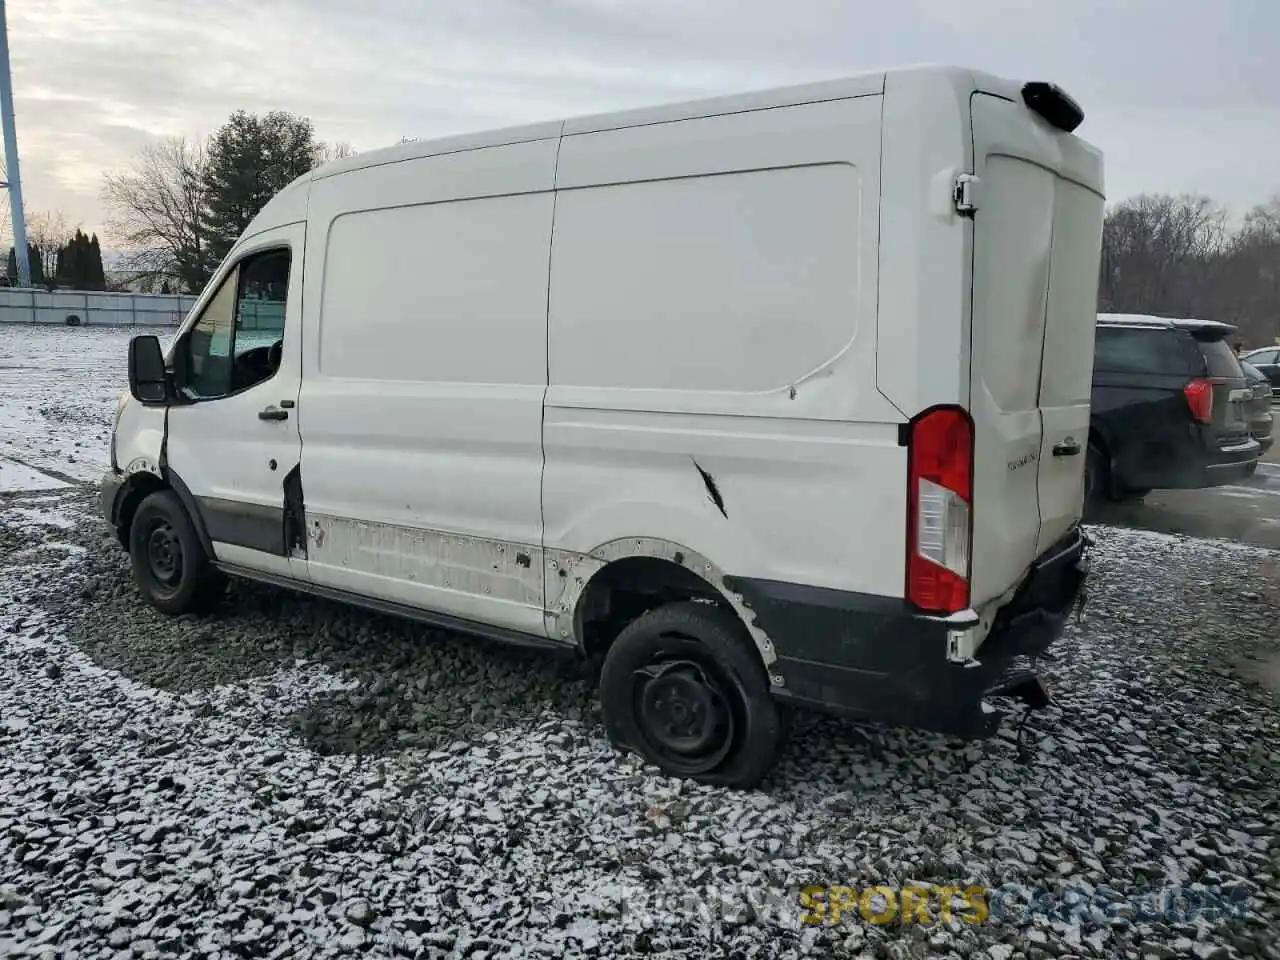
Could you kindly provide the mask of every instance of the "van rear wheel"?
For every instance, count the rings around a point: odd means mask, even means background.
[[[134,580],[148,602],[161,612],[172,615],[206,611],[218,603],[225,586],[225,577],[212,566],[193,524],[177,494],[170,490],[161,490],[148,495],[138,507],[129,529],[129,549]]]
[[[778,706],[771,696],[766,672],[743,626],[727,611],[707,604],[684,602],[666,605],[643,614],[623,630],[608,650],[601,674],[600,695],[607,732],[615,745],[631,750],[670,775],[722,786],[752,787],[773,767],[785,737],[785,726]]]

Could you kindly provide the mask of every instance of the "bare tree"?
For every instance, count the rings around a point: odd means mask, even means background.
[[[1147,313],[1183,312],[1187,315],[1202,314],[1208,308],[1206,283],[1227,243],[1226,212],[1206,196],[1139,196],[1119,204],[1108,213],[1104,225],[1100,305],[1104,311]]]
[[[318,166],[333,161],[353,156],[355,152],[349,143],[342,141],[330,144],[323,142],[317,144],[314,153],[314,165]]]
[[[28,244],[36,253],[40,261],[40,275],[51,289],[55,282],[58,271],[58,260],[61,250],[65,247],[77,228],[69,225],[63,213],[59,212],[32,214],[28,219]],[[33,265],[33,276],[37,275]]]
[[[1265,242],[1280,242],[1280,194],[1276,194],[1268,201],[1254,207],[1246,215],[1240,236],[1254,240],[1265,240]]]
[[[203,225],[206,198],[207,144],[179,138],[167,138],[144,147],[130,169],[105,175],[103,195],[115,215],[111,223],[117,243],[125,248],[120,266],[146,281],[172,280],[187,292],[198,292],[210,278],[213,268]]]
[[[1246,214],[1242,227],[1232,239],[1223,266],[1216,293],[1224,305],[1224,319],[1235,323],[1240,327],[1242,338],[1251,343],[1272,343],[1280,333],[1280,195],[1265,203],[1257,205]]]
[[[1280,195],[1248,211],[1239,229],[1231,230],[1225,209],[1204,196],[1139,196],[1118,204],[1109,211],[1104,222],[1099,307],[1103,312],[1127,312],[1221,320],[1239,326],[1239,338],[1247,344],[1272,343],[1280,333]]]

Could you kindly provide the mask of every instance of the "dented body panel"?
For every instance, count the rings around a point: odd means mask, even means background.
[[[388,600],[402,594],[431,606],[451,606],[453,602],[444,593],[533,608],[542,607],[542,578],[532,559],[539,551],[536,545],[507,542],[411,527],[311,514],[307,521],[308,561],[312,568],[331,568],[316,579],[342,580],[342,570],[384,582]]]

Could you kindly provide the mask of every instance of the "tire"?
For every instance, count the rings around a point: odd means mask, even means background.
[[[129,530],[129,549],[134,580],[148,602],[159,611],[169,615],[206,612],[219,602],[225,587],[225,577],[212,566],[191,520],[176,493],[170,490],[161,490],[148,495],[138,507]]]
[[[628,625],[609,648],[602,670],[599,689],[606,730],[616,746],[634,752],[669,775],[714,785],[744,788],[754,787],[775,764],[787,734],[783,716],[771,695],[766,671],[744,627],[730,612],[705,604],[680,602],[650,610]]]

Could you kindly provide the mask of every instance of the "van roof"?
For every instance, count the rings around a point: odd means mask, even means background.
[[[363,153],[331,162],[313,170],[312,177],[319,179],[367,167],[463,151],[650,124],[883,93],[888,79],[953,91],[962,102],[976,89],[1016,101],[1020,99],[1022,83],[958,66],[946,65],[920,65],[873,71],[815,83],[777,87],[723,96],[471,133],[446,138],[410,142]]]
[[[1185,330],[1193,335],[1217,338],[1226,336],[1235,331],[1237,326],[1217,321],[1194,318],[1171,318],[1140,314],[1108,314],[1098,314],[1098,325],[1133,327],[1148,327]]]

